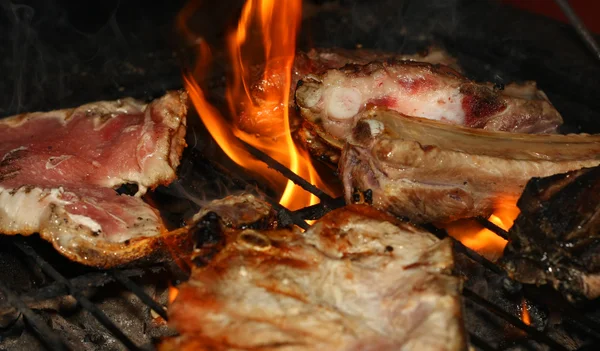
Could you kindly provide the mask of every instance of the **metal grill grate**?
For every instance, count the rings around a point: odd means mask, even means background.
[[[168,317],[164,307],[154,300],[136,283],[130,277],[140,273],[140,269],[116,270],[98,273],[93,272],[69,280],[59,272],[22,238],[14,238],[12,243],[20,252],[33,260],[45,274],[54,280],[51,289],[55,296],[72,295],[81,306],[88,311],[129,350],[142,350],[122,330],[116,323],[112,321],[95,304],[82,294],[82,287],[91,284],[101,286],[110,281],[116,281],[133,293],[146,305],[167,321]],[[277,212],[282,223],[295,224],[305,229],[309,227],[307,220],[320,218],[328,212],[345,204],[342,198],[333,198],[314,186],[259,150],[249,147],[251,153],[270,167],[279,171],[294,182],[321,199],[319,204],[293,211],[282,206],[276,201],[264,196]],[[495,315],[514,327],[522,331],[538,343],[547,345],[553,350],[570,350],[572,349],[532,326],[526,324],[517,316],[488,300],[470,289],[465,288],[462,293],[465,299],[481,307],[491,315]],[[9,303],[22,314],[43,343],[51,350],[68,350],[66,344],[16,293],[0,281],[0,290],[7,298]],[[600,325],[582,315],[574,308],[567,305],[557,312],[563,313],[573,319],[580,332],[600,342]],[[501,268],[454,239],[455,252],[463,254],[495,274],[514,283]],[[481,350],[494,350],[498,349],[488,343],[471,330],[469,336],[472,346]],[[506,232],[487,220],[481,218],[477,220],[484,226],[501,236],[506,236]],[[432,226],[423,226],[441,239],[448,236],[445,231]],[[523,297],[533,301],[538,301],[537,297],[524,290]],[[245,181],[234,177],[234,181],[241,182]]]
[[[142,274],[141,269],[117,270],[102,272],[89,272],[71,279],[66,278],[35,249],[22,238],[13,238],[12,243],[17,250],[34,261],[46,275],[55,281],[43,289],[51,296],[60,296],[69,295],[75,298],[82,308],[86,309],[129,350],[140,350],[141,346],[136,344],[130,337],[95,304],[82,293],[83,289],[90,286],[100,287],[109,282],[116,281],[136,296],[146,305],[167,321],[168,317],[165,308],[145,292],[131,277]],[[277,212],[283,223],[292,223],[304,229],[310,227],[306,221],[320,218],[328,212],[345,204],[344,198],[333,198],[260,151],[246,144],[250,153],[306,190],[314,194],[322,201],[318,204],[295,211],[292,211],[278,204],[278,202],[265,196]],[[35,312],[27,304],[25,298],[9,288],[4,282],[0,281],[0,291],[6,298],[8,303],[19,311],[44,345],[50,350],[69,350],[66,342]],[[536,328],[526,324],[518,317],[486,299],[470,289],[464,289],[463,294],[466,299],[480,306],[486,311],[502,319],[507,323],[525,332],[530,338],[555,350],[570,350],[569,346],[562,343]],[[548,306],[538,295],[527,289],[522,289],[524,298],[534,301],[571,318],[578,331],[596,341],[600,341],[600,324],[584,316],[579,310],[568,304]],[[455,251],[464,255],[489,271],[515,284],[520,284],[510,279],[502,269],[477,253],[454,240]],[[472,331],[468,331],[472,346],[481,350],[498,350]],[[598,52],[597,46],[591,37],[580,23],[574,23],[575,28],[596,55]],[[479,224],[506,239],[507,232],[483,218],[477,218]],[[432,226],[424,226],[441,239],[448,236],[446,232]],[[566,1],[557,1],[568,14],[570,10]],[[572,21],[577,17],[569,16]],[[238,183],[244,181],[237,178]]]

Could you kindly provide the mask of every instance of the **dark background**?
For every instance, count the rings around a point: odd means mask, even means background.
[[[363,47],[397,51],[415,51],[433,42],[444,47],[458,57],[470,78],[505,83],[515,80],[536,80],[568,122],[565,131],[600,132],[600,101],[597,90],[600,79],[600,63],[588,52],[569,24],[509,6],[497,0],[347,0],[325,1],[305,1],[304,18],[299,44],[304,49],[313,46],[338,46],[351,48],[360,43]],[[64,108],[96,100],[131,96],[147,99],[182,86],[180,56],[185,45],[174,29],[174,17],[187,1],[179,0],[154,2],[135,0],[80,1],[50,0],[18,1],[0,0],[0,117],[23,112]],[[224,27],[235,19],[241,1],[203,1],[209,6],[202,9],[196,20],[197,27],[215,37],[221,36]]]

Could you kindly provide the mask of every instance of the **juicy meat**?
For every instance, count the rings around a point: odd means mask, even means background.
[[[372,61],[386,59],[417,61],[427,62],[437,64],[445,64],[453,67],[458,70],[457,61],[444,51],[438,48],[431,48],[426,52],[412,55],[382,52],[365,49],[348,50],[337,48],[319,48],[304,52],[298,52],[293,65],[290,88],[289,105],[290,110],[294,110],[294,94],[298,81],[310,74],[318,74],[327,70],[340,68],[348,64],[366,64]],[[266,111],[262,114],[266,118],[261,118],[261,112],[248,117],[243,111],[239,114],[237,124],[243,130],[250,133],[258,133],[265,135],[277,134],[280,130],[272,131],[272,116],[277,114],[282,108],[281,104],[271,103],[265,103],[265,97],[274,91],[279,92],[285,83],[285,75],[279,73],[287,70],[272,69],[271,75],[264,75],[264,66],[253,67],[252,76],[251,94],[255,102],[255,106],[259,106]],[[284,61],[279,62],[271,62],[270,67],[275,68]]]
[[[169,308],[170,322],[181,335],[162,344],[160,349],[195,350],[199,349],[232,350],[458,350],[466,347],[461,317],[460,280],[450,274],[453,264],[452,248],[449,239],[441,241],[430,234],[363,205],[354,205],[330,212],[304,233],[294,230],[229,230],[224,233],[222,250],[204,267],[195,268],[189,281],[179,287],[178,297]]]
[[[594,167],[543,178],[535,178],[528,183],[518,203],[521,213],[509,231],[509,242],[504,252],[503,263],[515,279],[530,284],[544,284],[549,283],[572,300],[577,300],[582,297],[593,299],[600,297],[600,167]]]
[[[418,222],[445,222],[482,215],[488,217],[494,208],[515,204],[529,179],[533,177],[542,177],[600,164],[600,136],[580,135],[536,135],[488,131],[456,126],[426,119],[403,116],[394,111],[377,109],[362,113],[359,121],[342,153],[339,165],[344,184],[347,201],[351,200],[354,190],[365,191],[370,188],[373,193],[373,204],[377,207]]]
[[[52,243],[58,251],[72,259],[89,265],[110,266],[136,259],[153,250],[160,235],[166,232],[158,212],[141,199],[147,188],[169,183],[173,179],[184,147],[186,106],[187,96],[185,92],[171,92],[147,105],[129,98],[110,102],[104,101],[65,110],[24,114],[0,120],[0,133],[2,140],[0,147],[0,233],[29,235],[38,232],[42,237]],[[136,184],[138,188],[136,196],[119,195],[113,188],[126,183]]]
[[[510,85],[505,94],[487,85],[472,82],[448,67],[419,62],[390,61],[388,62],[375,62],[364,65],[347,65],[340,69],[331,69],[322,74],[308,76],[299,82],[295,97],[302,116],[309,123],[315,125],[320,136],[333,145],[341,145],[356,124],[360,112],[372,107],[391,109],[406,115],[442,121],[452,124],[489,130],[528,133],[553,133],[562,122],[562,118],[543,93],[535,88],[535,84],[531,82],[524,85]]]

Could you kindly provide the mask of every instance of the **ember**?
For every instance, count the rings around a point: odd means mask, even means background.
[[[172,286],[169,286],[168,293],[168,303],[170,304],[174,301],[177,296],[179,292],[177,288]]]
[[[525,299],[522,299],[521,308],[521,318],[523,322],[527,325],[530,325],[531,323],[531,318],[529,312],[527,303]]]
[[[228,156],[239,165],[270,181],[271,185],[281,193],[280,203],[286,207],[293,210],[317,203],[317,198],[302,189],[280,174],[270,169],[263,163],[252,157],[243,147],[238,138],[264,152],[286,166],[298,175],[323,188],[327,188],[319,179],[306,152],[297,148],[292,139],[290,129],[289,105],[291,81],[291,72],[296,50],[296,34],[300,24],[301,12],[301,0],[279,2],[268,0],[251,0],[246,2],[237,29],[228,34],[227,43],[234,74],[228,85],[227,98],[231,116],[235,116],[232,126],[217,109],[208,102],[205,92],[200,86],[199,81],[206,73],[210,61],[211,51],[205,41],[200,41],[197,64],[194,74],[184,74],[185,85],[200,116],[213,137]],[[262,88],[263,95],[259,98],[250,95],[251,73],[254,68],[264,62],[263,76],[265,81],[269,81],[268,77],[280,77],[285,83]],[[179,28],[188,33],[187,22],[191,13],[183,11],[178,18]]]

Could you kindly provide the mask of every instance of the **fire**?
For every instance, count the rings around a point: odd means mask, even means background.
[[[531,318],[529,312],[527,303],[525,299],[523,297],[521,305],[521,318],[524,324],[529,325],[531,324]]]
[[[175,299],[178,295],[179,291],[176,287],[173,286],[169,286],[168,289],[168,303],[171,304]]]
[[[302,177],[323,188],[323,186],[306,153],[295,146],[291,135],[289,106],[292,71],[296,47],[296,34],[300,26],[302,6],[302,0],[248,0],[244,5],[238,25],[226,38],[233,74],[228,83],[226,96],[233,121],[228,120],[213,106],[208,102],[205,92],[199,83],[206,74],[211,60],[211,49],[205,41],[198,40],[198,58],[194,72],[184,74],[184,82],[195,108],[211,134],[223,151],[237,164],[269,181],[281,194],[280,203],[292,210],[317,203],[316,197],[305,191],[249,154],[239,140],[243,141],[266,153]],[[181,32],[190,37],[187,21],[198,6],[188,6],[179,14],[178,23]],[[262,64],[262,86],[251,86],[257,79],[256,71]]]
[[[468,247],[476,251],[493,262],[501,257],[508,240],[506,240],[488,229],[482,228],[480,224],[473,220],[460,220],[443,226],[448,232],[452,236]],[[520,211],[514,202],[505,202],[498,205],[495,212],[487,219],[504,230],[509,230],[512,226]]]

